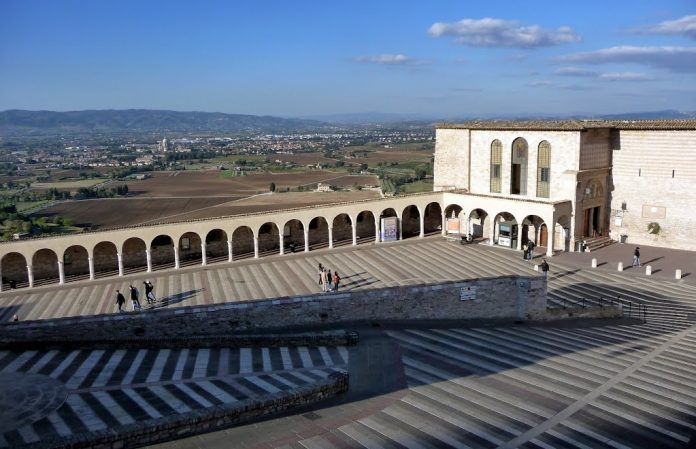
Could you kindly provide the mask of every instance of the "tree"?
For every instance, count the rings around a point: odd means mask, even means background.
[[[276,190],[276,186],[274,182],[271,182],[269,186],[270,193],[271,192],[275,192]]]
[[[425,177],[427,173],[425,169],[421,168],[417,168],[415,171],[415,175],[416,179],[420,180],[424,178],[426,178]]]

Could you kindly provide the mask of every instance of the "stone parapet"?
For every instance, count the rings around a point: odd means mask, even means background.
[[[171,310],[148,311],[135,314],[116,314],[0,324],[0,339],[19,340],[82,340],[86,334],[97,340],[106,340],[179,338],[190,335],[203,336],[229,335],[235,333],[255,333],[332,324],[383,321],[455,319],[500,319],[525,320],[542,318],[546,310],[546,280],[539,276],[507,276],[435,284],[400,286],[340,293],[320,294],[204,306],[184,307]]]

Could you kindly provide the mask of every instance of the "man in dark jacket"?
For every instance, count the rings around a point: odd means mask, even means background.
[[[122,308],[125,302],[125,298],[123,294],[118,290],[116,290],[117,295],[116,296],[116,301],[118,308],[119,313],[121,313],[125,312]]]
[[[543,261],[542,262],[541,267],[542,273],[545,278],[548,277],[548,272],[550,267],[545,258],[541,260]]]

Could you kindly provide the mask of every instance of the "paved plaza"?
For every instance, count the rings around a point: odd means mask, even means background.
[[[362,329],[358,348],[295,348],[131,350],[2,353],[0,373],[19,371],[59,380],[68,391],[48,385],[47,401],[56,395],[68,394],[64,405],[35,422],[4,434],[5,445],[56,434],[65,435],[109,423],[121,423],[186,410],[302,385],[346,368],[350,374],[350,392],[343,398],[283,417],[157,445],[161,448],[501,448],[685,448],[696,431],[696,287],[693,254],[642,247],[644,259],[661,271],[647,277],[636,269],[616,272],[613,258],[630,260],[631,246],[615,245],[591,254],[564,254],[550,259],[549,306],[556,307],[573,300],[618,297],[648,306],[648,322],[626,321],[495,325],[470,323],[440,327],[435,323]],[[460,245],[436,238],[290,255],[170,272],[147,277],[155,283],[160,308],[318,292],[316,267],[319,262],[340,272],[347,290],[511,274],[534,274],[533,263],[523,261],[518,252],[480,245]],[[2,293],[3,320],[17,312],[23,319],[114,312],[113,290],[147,279],[145,274],[131,277]],[[672,279],[676,264],[688,275],[681,281]],[[593,256],[606,264],[592,270],[588,262]]]

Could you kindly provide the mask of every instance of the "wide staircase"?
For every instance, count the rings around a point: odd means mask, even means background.
[[[585,251],[590,252],[595,251],[601,248],[617,243],[608,236],[599,236],[592,238],[591,237],[585,238]]]

